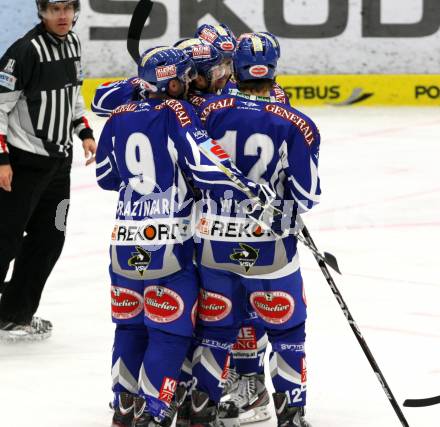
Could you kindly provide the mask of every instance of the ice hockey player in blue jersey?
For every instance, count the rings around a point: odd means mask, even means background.
[[[263,327],[258,320],[254,318],[254,313],[250,313],[250,317],[243,322],[243,326],[239,333],[239,338],[232,348],[231,366],[224,391],[226,395],[231,395],[241,410],[240,420],[242,424],[268,419],[269,415],[267,408],[269,397],[264,384],[264,366],[263,362],[268,339]],[[194,59],[199,76],[192,83],[188,98],[200,115],[201,104],[210,98],[226,84],[231,88],[236,89],[236,84],[230,83],[232,59],[231,45],[236,45],[235,37],[230,29],[226,25],[212,26],[206,24],[199,27],[196,33],[202,38],[185,40],[174,45],[183,49]],[[248,401],[254,399],[243,395],[243,391],[249,389],[256,381],[258,385],[258,399],[250,406]],[[271,92],[279,102],[288,103],[288,98],[282,89],[275,82]],[[280,55],[280,46],[277,38],[269,33],[257,33],[269,40],[276,50],[278,58]],[[203,56],[209,56],[208,52],[203,52],[199,45],[208,43],[209,39],[217,47],[211,47],[211,59]],[[214,53],[216,49],[221,50],[224,59],[221,63]],[[188,376],[191,370],[187,369]]]
[[[281,53],[281,49],[280,44],[276,36],[268,32],[257,32],[255,33],[244,33],[239,36],[238,40],[239,42],[242,38],[249,37],[253,34],[257,35],[257,36],[266,38],[273,46],[276,51],[279,60]],[[270,92],[270,96],[273,96],[279,102],[289,105],[289,99],[287,95],[282,88],[274,80],[273,86]],[[223,94],[229,94],[231,90],[236,90],[237,86],[234,76],[232,76],[224,86],[221,92]],[[258,69],[255,71],[258,72]]]
[[[117,427],[143,427],[163,422],[176,391],[178,376],[192,338],[199,287],[198,280],[193,264],[194,243],[192,238],[193,196],[188,181],[218,198],[228,189],[236,200],[248,199],[246,194],[235,184],[199,150],[199,146],[216,154],[224,167],[233,171],[233,176],[258,191],[258,187],[244,177],[229,162],[229,157],[207,134],[190,104],[178,99],[184,97],[195,71],[193,62],[182,50],[162,47],[144,52],[139,67],[139,77],[154,88],[149,99],[125,104],[113,111],[102,132],[98,146],[96,171],[98,184],[104,189],[118,191],[119,195],[110,249],[110,264],[112,319],[116,325],[112,361],[112,370],[115,412],[112,426]]]
[[[264,370],[264,361],[268,338],[263,325],[254,311],[250,308],[248,318],[244,320],[238,336],[237,342],[233,345],[231,354],[229,374],[224,389],[224,399],[232,400],[240,409],[240,425],[264,420],[270,418],[268,407],[270,398],[265,385]],[[238,40],[255,35],[266,38],[273,46],[279,59],[281,51],[279,43],[276,37],[269,33],[264,32],[260,33],[249,33],[240,35]],[[275,100],[284,104],[289,104],[288,97],[275,82],[270,94]],[[236,92],[237,87],[233,75],[227,85],[231,91],[227,90],[226,94]]]
[[[250,313],[250,318],[245,320],[237,342],[233,348],[233,357],[231,357],[231,368],[228,373],[227,385],[224,390],[227,395],[233,394],[232,398],[243,408],[240,422],[244,423],[264,420],[270,415],[266,408],[269,398],[262,379],[264,368],[263,360],[267,343],[267,336],[262,325]],[[217,90],[222,89],[224,82],[223,76],[230,73],[229,67],[222,59],[222,55],[213,45],[202,39],[188,39],[178,42],[175,46],[184,50],[193,59],[199,76],[191,84],[188,99],[199,114],[201,105],[216,94]],[[247,389],[247,383],[252,383],[258,380],[260,397],[265,395],[266,399],[258,399],[259,409],[256,415],[255,405],[250,406],[248,400],[243,398],[243,390]],[[186,362],[185,367],[186,376],[180,379],[189,382],[191,374],[190,363]],[[178,414],[178,420],[183,419],[189,402],[185,402]],[[245,342],[248,349],[242,348]],[[251,341],[252,348],[248,348]],[[249,416],[251,411],[254,416]]]
[[[272,346],[270,369],[275,392],[273,396],[279,426],[304,427],[311,425],[304,418],[307,372],[304,344],[305,338],[306,300],[297,251],[297,241],[292,233],[277,239],[241,218],[234,218],[235,205],[232,199],[224,199],[220,210],[209,212],[202,217],[196,229],[200,244],[196,255],[203,289],[198,308],[199,323],[196,332],[199,344],[194,353],[193,365],[196,387],[192,394],[191,425],[215,426],[219,411],[217,405],[221,396],[227,369],[229,350],[235,342],[243,320],[248,316],[247,299],[265,327]],[[318,164],[320,137],[317,127],[309,117],[269,96],[273,85],[278,56],[274,46],[264,37],[253,35],[241,39],[234,55],[234,72],[238,88],[233,94],[213,98],[204,105],[201,117],[208,132],[231,156],[243,173],[256,182],[271,184],[292,218],[310,209],[319,201],[320,187]],[[233,401],[228,405],[235,406]]]
[[[188,55],[192,56],[191,46],[195,46],[193,59],[198,73],[198,77],[192,86],[187,98],[197,111],[201,104],[212,94],[223,89],[229,80],[232,73],[232,55],[237,43],[234,34],[225,24],[215,26],[204,24],[197,29],[195,38],[180,40],[174,46],[185,50]],[[129,102],[148,98],[148,93],[153,89],[147,84],[137,77],[104,83],[97,88],[91,107],[93,112],[102,117],[108,117],[115,108]],[[195,48],[201,44],[213,46],[208,57],[207,48]]]
[[[229,72],[229,67],[224,64],[224,56],[215,46],[199,38],[192,38],[183,40],[176,43],[175,47],[181,49],[193,59],[197,72],[197,77],[191,82],[188,94],[188,100],[193,106],[199,115],[201,105],[223,88],[223,79],[225,74]]]
[[[185,39],[176,43],[175,47],[183,50],[193,61],[195,65],[197,73],[197,77],[191,82],[187,98],[198,114],[201,105],[218,91],[223,88],[225,75],[230,75],[230,65],[225,65],[223,54],[213,45],[199,38]],[[150,92],[155,91],[147,82],[143,82],[139,77],[131,77],[133,78],[112,82],[107,82],[99,86],[96,91],[92,105],[92,111],[102,117],[108,117],[115,108],[129,102],[148,98]]]
[[[222,53],[223,57],[222,65],[225,67],[225,74],[218,83],[219,88],[223,88],[229,80],[232,74],[232,57],[237,45],[237,41],[235,36],[231,29],[225,24],[216,25],[204,24],[196,29],[195,36],[212,44]]]
[[[192,58],[197,70],[197,77],[190,84],[188,99],[199,115],[201,105],[223,88],[226,80],[223,76],[231,74],[231,54],[227,55],[227,61],[224,61],[224,56],[215,46],[200,38],[182,40],[176,43],[175,47],[182,49]],[[239,374],[235,375],[234,361],[231,357],[231,368],[229,372],[228,383],[231,387],[225,387],[225,393],[229,394],[233,392],[238,393],[246,387],[238,386],[240,382],[252,382],[255,378],[260,379],[264,369],[263,361],[267,342],[267,336],[257,319],[250,318],[245,321],[239,336],[251,334],[257,350],[244,351],[238,347],[244,343],[243,339],[239,339],[235,346],[237,359],[236,367]],[[105,83],[97,89],[91,109],[100,116],[107,116],[118,106],[134,100],[147,98],[151,88],[143,92],[139,89],[149,84],[136,77],[122,81]],[[192,354],[190,349],[178,382],[190,384],[192,379],[191,362]],[[235,38],[227,28],[229,36],[220,36],[216,43],[219,48],[223,47],[227,50]],[[178,413],[178,422],[184,422],[188,417],[188,413],[190,394],[181,406]],[[262,408],[264,402],[260,399],[260,409],[257,420],[255,417],[247,417],[246,410],[241,422],[250,422],[264,419],[263,415],[267,414]],[[248,404],[244,402],[242,406],[247,408]]]

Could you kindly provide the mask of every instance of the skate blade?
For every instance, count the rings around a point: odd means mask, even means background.
[[[255,408],[240,414],[239,417],[240,425],[263,421],[267,420],[271,418],[271,415],[268,408],[266,406],[262,407]]]
[[[52,335],[51,331],[44,333],[33,334],[20,331],[0,331],[0,342],[3,342],[11,344],[16,343],[22,343],[39,341],[44,340],[48,338]]]

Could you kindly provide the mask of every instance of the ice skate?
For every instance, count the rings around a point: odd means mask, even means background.
[[[287,396],[283,393],[273,393],[273,398],[275,407],[275,411],[277,416],[278,422],[278,427],[312,427],[311,424],[306,421],[304,417],[305,413],[304,407],[296,407],[287,405]]]
[[[217,426],[224,427],[240,427],[239,416],[239,410],[237,406],[232,402],[223,402],[218,404],[218,411]]]
[[[226,397],[237,389],[239,384],[240,376],[237,372],[235,368],[230,368],[228,371],[228,376],[225,382],[223,392],[223,396]]]
[[[232,401],[239,410],[239,418],[240,424],[244,424],[262,421],[269,419],[271,417],[268,407],[270,400],[264,381],[264,374],[256,375],[245,375],[240,378],[239,384],[235,391],[231,393],[228,401]]]
[[[139,396],[134,396],[134,414],[133,421],[131,427],[151,427],[154,425],[158,425],[154,421],[152,416],[145,411],[146,407],[146,400]]]
[[[118,399],[118,406],[114,409],[114,413],[112,421],[111,427],[131,427],[133,419],[134,413],[134,395],[129,393],[120,393]]]
[[[53,323],[40,317],[34,316],[33,315],[30,325],[38,331],[45,332],[54,330],[53,329]]]
[[[191,427],[239,427],[238,414],[239,414],[238,409],[232,402],[221,403],[217,406],[214,402],[210,400],[208,395],[202,391],[194,390],[192,394],[190,413],[190,423]]]
[[[50,337],[53,331],[42,326],[41,322],[33,320],[36,318],[33,318],[31,324],[23,325],[17,324],[13,322],[4,321],[0,320],[0,341],[12,343],[17,342],[25,342],[38,341],[46,339]]]
[[[174,395],[173,400],[170,405],[163,420],[160,422],[160,426],[165,427],[170,427],[177,413],[176,426],[187,427],[189,424],[189,414],[190,400],[186,399],[187,397],[187,392],[186,388],[183,384],[179,384]],[[181,408],[187,403],[186,417],[184,414],[185,410],[181,412]],[[180,423],[179,420],[179,412],[180,414]]]
[[[194,390],[191,397],[190,422],[190,427],[239,427],[238,414],[238,408],[231,402],[221,403],[217,405],[212,401],[206,393],[198,390]]]
[[[191,397],[190,418],[190,427],[216,427],[217,417],[217,406],[214,402],[210,400],[208,395],[202,391],[194,390]]]
[[[185,399],[179,407],[177,411],[176,422],[176,427],[189,427],[190,425],[190,419],[191,401],[191,397],[187,395]]]

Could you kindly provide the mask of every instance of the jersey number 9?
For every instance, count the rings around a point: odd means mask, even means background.
[[[128,139],[126,144],[125,161],[128,171],[134,176],[128,180],[130,185],[138,194],[147,195],[153,193],[156,186],[156,174],[152,147],[149,139],[146,135],[139,133],[133,133]]]

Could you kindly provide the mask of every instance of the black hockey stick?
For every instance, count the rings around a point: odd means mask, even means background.
[[[130,55],[137,64],[139,63],[140,57],[139,47],[142,31],[147,20],[151,12],[152,8],[154,4],[151,0],[140,0],[134,9],[130,24],[128,31],[127,40],[127,49]]]
[[[422,407],[431,406],[436,404],[440,404],[440,395],[435,397],[420,399],[406,399],[403,404],[403,406],[408,407]]]
[[[363,336],[357,324],[353,318],[326,265],[320,258],[315,255],[315,257],[326,279],[348,322],[372,368],[380,383],[395,412],[404,427],[410,427],[382,373]],[[310,234],[300,218],[299,224],[303,226],[302,231],[303,236],[317,252],[317,248]]]

